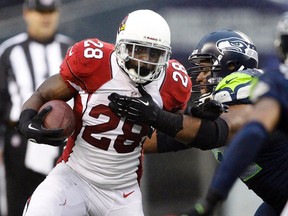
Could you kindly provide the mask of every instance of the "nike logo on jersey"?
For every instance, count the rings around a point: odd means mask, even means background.
[[[123,193],[123,198],[127,198],[129,196],[133,193],[135,192],[133,191],[132,191],[128,193]]]
[[[146,102],[141,100],[137,100],[146,106],[150,105],[149,104],[149,102],[147,100]]]
[[[32,124],[31,122],[28,126],[28,128],[32,130],[38,131],[40,130],[32,126]]]
[[[238,78],[239,77],[235,77],[233,78],[232,78],[228,80],[225,81],[226,84],[228,84],[233,80]]]
[[[72,46],[69,52],[69,56],[72,56],[74,52],[72,52],[73,47]]]

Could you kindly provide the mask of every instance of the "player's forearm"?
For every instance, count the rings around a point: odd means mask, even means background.
[[[68,87],[61,77],[59,73],[50,77],[40,85],[40,86],[24,104],[22,110],[27,109],[32,109],[37,110],[46,102],[54,99],[55,100],[60,100],[67,101],[71,99],[77,92],[71,88]]]
[[[184,115],[183,118],[183,129],[178,132],[175,137],[175,139],[181,142],[186,145],[190,144],[195,138],[199,130],[201,123],[201,119],[186,115]]]
[[[183,120],[183,129],[179,131],[176,135],[175,139],[166,135],[166,136],[162,133],[158,133],[157,140],[153,142],[150,141],[149,144],[154,143],[154,148],[156,144],[158,146],[153,150],[157,149],[160,153],[166,152],[177,151],[185,149],[195,147],[193,148],[198,148],[202,150],[208,150],[220,147],[225,145],[228,137],[229,129],[225,121],[221,118],[212,121],[212,120],[201,119],[190,116],[184,115]]]
[[[56,95],[58,91],[57,84],[58,86],[57,81],[55,76],[52,76],[47,80],[43,82],[40,86],[31,96],[28,100],[26,100],[22,107],[22,110],[28,109],[32,109],[38,111],[41,106],[46,102],[53,99],[58,99],[53,96]]]
[[[183,126],[183,130],[182,130],[176,135],[176,139],[181,142],[185,144],[187,147],[191,147],[198,148],[202,150],[209,150],[223,146],[227,143],[227,139],[229,132],[229,128],[225,120],[219,117],[218,119],[214,120],[200,119],[189,116],[184,116]]]
[[[22,107],[22,111],[28,109],[30,109],[38,111],[40,108],[46,101],[42,96],[41,98],[41,94],[37,91],[33,93],[30,98],[26,101],[25,102]]]

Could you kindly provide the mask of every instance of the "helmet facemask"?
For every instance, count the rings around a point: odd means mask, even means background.
[[[116,47],[116,54],[119,60],[118,61],[120,65],[133,81],[137,83],[141,84],[158,79],[161,72],[165,71],[167,64],[167,62],[170,56],[171,51],[165,47],[159,47],[152,44],[145,44],[137,42],[120,41]]]
[[[209,92],[212,92],[214,88],[222,79],[222,77],[218,76],[221,68],[220,65],[219,60],[214,55],[210,54],[203,54],[193,53],[189,56],[188,60],[193,66],[189,68],[188,67],[188,72],[192,80],[193,84],[192,92],[195,92],[200,93],[202,88],[206,88],[207,90],[205,91]],[[206,76],[206,82],[201,84],[195,82],[197,78],[201,72],[210,74]]]

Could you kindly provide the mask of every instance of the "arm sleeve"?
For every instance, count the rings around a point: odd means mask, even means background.
[[[229,128],[225,120],[223,120],[220,116],[219,118],[213,121],[204,119],[201,120],[201,125],[197,134],[195,138],[188,146],[198,148],[202,150],[209,150],[211,149],[220,147],[225,145],[229,134]]]
[[[267,130],[263,126],[263,125],[257,122],[252,122],[248,124],[238,133],[236,135],[230,144],[223,158],[223,162],[219,166],[214,175],[209,190],[214,191],[218,191],[223,199],[226,198],[235,181],[242,173],[249,164],[254,161],[258,154],[261,150],[264,143],[268,138],[268,134]]]
[[[159,131],[157,131],[157,152],[160,153],[170,152],[174,152],[187,149],[189,148],[188,146],[180,142],[179,142],[171,137]]]
[[[176,140],[172,137],[164,134],[164,133],[157,131],[157,148],[159,153],[184,150],[190,148],[194,147],[203,150],[207,150],[220,147],[225,145],[229,133],[229,129],[227,124],[221,117],[213,121],[202,119],[201,125],[196,137],[188,146]]]

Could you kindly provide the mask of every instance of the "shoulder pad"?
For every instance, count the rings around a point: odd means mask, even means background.
[[[213,99],[222,102],[222,103],[235,104],[251,103],[249,99],[251,83],[253,79],[254,76],[250,75],[246,70],[245,72],[241,71],[242,72],[235,72],[229,75],[222,79],[220,83],[216,86],[215,90],[213,93]]]
[[[185,109],[188,101],[189,101],[191,94],[192,83],[190,78],[188,75],[184,66],[176,60],[172,59],[173,60],[169,60],[167,69],[166,70],[166,75],[165,80],[161,88],[160,93],[163,100],[164,109],[168,111],[173,111],[171,112],[181,109]]]
[[[244,73],[249,75],[253,77],[258,77],[262,75],[263,75],[264,71],[263,70],[254,68],[255,69],[248,69],[241,71],[235,72],[238,73]]]
[[[102,86],[106,82],[112,78],[111,65],[111,56],[114,50],[114,45],[101,41],[96,38],[92,39],[86,39],[79,42],[70,48],[66,54],[65,58],[60,67],[60,73],[64,81],[66,81],[71,85],[72,82],[75,86],[80,86],[76,89],[82,89],[88,92],[93,92]]]

